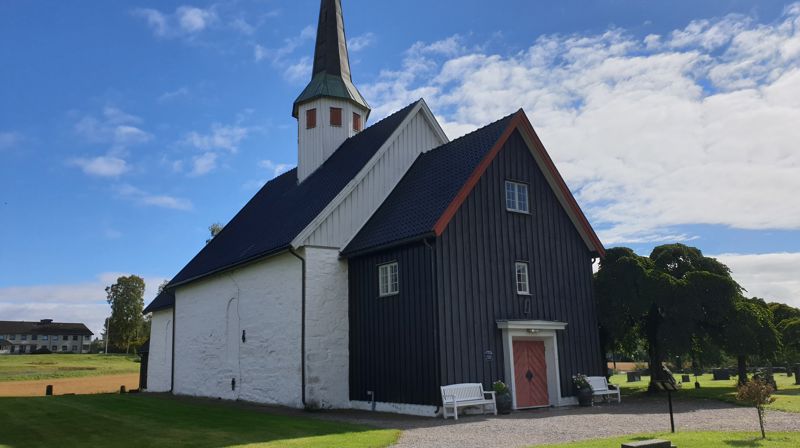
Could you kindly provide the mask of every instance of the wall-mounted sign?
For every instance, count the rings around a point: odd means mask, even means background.
[[[488,362],[491,362],[493,359],[494,355],[492,351],[488,350],[484,352],[484,360]]]

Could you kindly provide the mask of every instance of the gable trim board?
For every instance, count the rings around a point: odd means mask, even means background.
[[[603,246],[581,209],[534,130],[524,111],[520,109],[513,117],[505,131],[477,167],[434,226],[433,230],[436,236],[440,236],[482,176],[505,145],[515,130],[519,130],[522,136],[562,206],[565,210],[589,249],[602,258],[606,255]]]
[[[353,192],[364,180],[378,163],[382,160],[388,150],[416,117],[420,114],[439,140],[440,146],[450,141],[433,115],[423,98],[415,102],[413,108],[373,156],[353,178],[328,204],[291,242],[291,246],[295,249],[307,245],[309,239],[314,233]],[[344,240],[341,248],[345,247],[358,234],[358,230],[367,222],[382,203],[367,216],[362,221],[355,231]],[[387,196],[402,179],[401,175],[388,189]]]

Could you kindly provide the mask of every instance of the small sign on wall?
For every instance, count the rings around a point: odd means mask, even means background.
[[[494,355],[492,351],[490,350],[488,350],[484,352],[484,359],[486,362],[490,362],[493,361]]]

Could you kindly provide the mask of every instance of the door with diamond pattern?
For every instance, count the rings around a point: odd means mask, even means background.
[[[523,408],[549,405],[549,399],[547,383],[547,370],[544,345],[543,341],[525,340],[513,340],[513,349],[517,408]]]

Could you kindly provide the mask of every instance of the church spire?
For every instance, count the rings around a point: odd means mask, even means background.
[[[352,82],[342,9],[341,0],[321,0],[320,12],[315,50],[312,80],[294,103],[293,116],[298,119],[299,107],[303,104],[321,97],[326,97],[344,99],[366,110],[369,115],[370,107]]]

